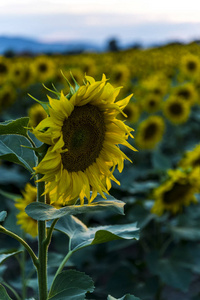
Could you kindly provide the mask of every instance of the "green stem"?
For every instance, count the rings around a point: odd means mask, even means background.
[[[47,247],[49,246],[51,239],[54,227],[56,223],[59,219],[54,219],[48,231],[47,237],[45,243]]]
[[[37,257],[30,246],[20,237],[14,233],[6,229],[2,226],[0,226],[0,232],[4,233],[5,234],[10,236],[15,239],[23,245],[28,252],[32,259],[33,263],[36,267],[37,269],[38,265],[38,259]]]
[[[39,265],[37,270],[38,272],[38,279],[39,295],[39,299],[42,300],[47,300],[47,293],[48,295],[47,286],[47,250],[46,237],[47,236],[46,229],[46,221],[38,221],[38,255]],[[45,195],[41,195],[44,193],[45,187],[45,183],[43,182],[38,182],[37,185],[37,201],[42,203],[46,203],[46,199]],[[38,180],[42,177],[39,173],[38,175]]]
[[[56,273],[52,282],[51,287],[49,292],[49,296],[50,295],[52,288],[54,282],[57,276],[63,269],[66,263],[71,256],[74,252],[70,250],[64,258],[59,267]]]

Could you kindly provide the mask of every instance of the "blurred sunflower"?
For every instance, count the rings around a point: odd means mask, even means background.
[[[179,167],[184,168],[190,168],[188,167],[196,168],[200,168],[200,144],[198,144],[193,150],[189,151],[186,152],[184,156],[180,161],[179,163]],[[200,172],[199,175],[200,177]]]
[[[115,64],[112,68],[111,74],[111,78],[112,78],[115,84],[119,84],[123,83],[129,79],[130,77],[130,72],[128,66],[124,64]]]
[[[195,87],[193,83],[192,82],[188,82],[176,87],[172,90],[172,95],[176,96],[180,98],[186,102],[190,105],[192,105],[196,102],[197,98],[198,95]]]
[[[37,104],[34,104],[30,107],[28,111],[29,121],[29,126],[34,127],[36,127],[41,121],[47,117],[47,114],[43,108],[39,103],[35,103]]]
[[[145,120],[140,123],[137,129],[137,133],[135,139],[135,141],[139,149],[153,149],[157,144],[157,143],[161,141],[165,128],[165,124],[163,118],[159,116],[150,116]]]
[[[182,211],[183,207],[191,204],[192,203],[197,203],[197,199],[194,195],[200,191],[200,181],[199,172],[195,171],[190,172],[186,170],[182,170],[176,169],[178,170],[168,170],[168,179],[162,184],[154,190],[154,196],[155,202],[152,208],[151,212],[156,214],[160,216],[165,212],[163,211],[169,211],[174,214],[178,213],[178,212]]]
[[[6,80],[9,73],[10,66],[9,61],[8,59],[3,56],[0,56],[0,84],[4,83]]]
[[[177,124],[180,124],[184,123],[188,120],[190,113],[190,107],[186,102],[179,98],[174,96],[172,96],[166,100],[163,104],[163,112],[165,116],[171,123],[179,125]]]
[[[120,149],[118,144],[124,145],[135,151],[135,149],[126,141],[129,136],[133,138],[131,133],[132,129],[116,118],[119,113],[123,113],[123,110],[128,103],[132,95],[122,100],[115,102],[121,88],[114,88],[108,82],[104,74],[102,80],[96,82],[92,77],[86,76],[86,83],[77,90],[69,99],[61,92],[59,101],[48,97],[50,106],[49,109],[50,116],[41,122],[33,131],[37,138],[50,146],[44,158],[35,169],[36,173],[44,174],[43,178],[39,181],[45,181],[49,182],[46,193],[56,188],[55,202],[61,195],[65,202],[76,201],[79,197],[82,205],[85,197],[91,202],[97,195],[97,191],[104,198],[106,198],[103,192],[109,194],[108,190],[111,188],[111,179],[119,184],[121,183],[112,175],[117,165],[120,173],[124,166],[124,159],[130,160]],[[92,198],[90,195],[90,190],[92,190]]]
[[[150,93],[149,95],[148,93],[146,97],[144,97],[142,105],[144,110],[148,112],[149,113],[154,113],[158,111],[160,109],[161,105],[161,100],[162,98],[160,96],[153,94]]]
[[[13,85],[9,83],[4,83],[0,88],[0,111],[2,111],[7,108],[13,104],[17,96],[16,91]]]
[[[200,70],[200,61],[199,57],[190,53],[189,53],[185,55],[181,58],[180,65],[180,70],[182,74],[181,75],[189,79],[191,79],[191,77],[195,77],[199,76]]]
[[[126,116],[126,121],[132,124],[137,123],[138,119],[139,121],[140,113],[140,109],[138,105],[136,104],[138,103],[129,102],[126,107],[125,107],[123,111],[126,114],[127,118]],[[125,115],[121,114],[120,113],[119,118],[124,120],[124,116]]]
[[[36,57],[31,66],[32,71],[34,75],[34,76],[38,82],[44,82],[48,80],[49,80],[55,76],[55,65],[53,59],[47,56],[41,55],[43,56],[40,56]]]
[[[25,209],[27,205],[36,201],[37,201],[37,188],[29,183],[27,183],[25,187],[24,191],[22,191],[22,196],[24,197],[16,199],[15,207],[19,210],[19,213],[16,215],[17,219],[17,224],[19,224],[24,231],[25,232],[29,234],[33,237],[36,237],[38,233],[37,221],[33,219],[26,214]],[[57,208],[61,208],[62,207],[62,203],[57,201],[56,205],[52,205]],[[51,198],[48,193],[46,199],[48,204],[50,204],[51,200]]]

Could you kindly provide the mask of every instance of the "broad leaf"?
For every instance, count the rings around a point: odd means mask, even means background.
[[[94,284],[92,280],[89,276],[84,273],[73,270],[67,270],[69,271],[64,271],[59,274],[58,275],[55,280],[52,286],[48,299],[53,300],[66,300],[64,299],[73,300],[84,300],[85,298],[85,294],[88,292],[93,292],[94,288]]]
[[[19,164],[26,168],[26,169],[32,173],[33,171],[32,167],[33,168],[36,164],[36,157],[34,154],[34,152],[22,146],[26,146],[30,147],[32,145],[31,144],[25,137],[17,135],[7,135],[5,136],[0,136],[0,158],[3,159]]]
[[[31,217],[36,220],[48,220],[60,218],[64,216],[65,215],[74,215],[84,213],[88,213],[95,212],[104,211],[109,209],[116,213],[123,214],[123,208],[125,204],[124,202],[117,200],[116,201],[113,197],[109,196],[107,200],[103,200],[98,202],[92,202],[91,204],[81,205],[72,205],[64,207],[60,209],[57,209],[50,205],[42,203],[36,202],[32,203],[27,206],[25,210],[27,214]]]
[[[15,251],[8,253],[1,253],[0,256],[0,264],[6,260],[8,258],[15,255],[20,253],[24,251],[22,250],[17,250],[19,251]]]
[[[108,296],[107,300],[141,300],[141,299],[132,295],[128,294],[120,298],[115,298],[109,295]]]
[[[1,213],[0,211],[0,222],[3,222],[5,219],[7,215],[7,212],[6,211],[2,211]]]
[[[0,284],[0,299],[3,300],[12,300],[7,293],[6,289]]]
[[[91,245],[103,243],[115,240],[124,239],[139,239],[139,228],[137,228],[135,223],[131,224],[112,225],[106,226],[100,226],[92,228],[87,228],[80,220],[73,216],[65,216],[58,221],[55,226],[55,229],[69,236],[70,239],[71,251],[75,251],[84,247]]]
[[[28,135],[27,127],[28,125],[29,119],[28,117],[24,117],[15,120],[11,120],[4,122],[0,123],[0,135],[11,135],[9,134],[19,135],[23,136],[29,139],[31,138]]]

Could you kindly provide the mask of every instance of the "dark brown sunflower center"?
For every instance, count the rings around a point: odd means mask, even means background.
[[[174,103],[172,104],[171,104],[169,108],[170,112],[172,115],[176,115],[177,116],[182,114],[183,110],[182,105],[179,103]]]
[[[63,166],[67,171],[72,172],[83,171],[93,163],[94,163],[99,155],[102,148],[105,135],[105,127],[104,116],[102,112],[95,106],[88,104],[83,106],[75,106],[75,107],[69,118],[64,121],[62,128],[63,138],[65,145],[63,149],[67,148],[69,150],[61,154]]]
[[[185,89],[183,89],[178,92],[178,96],[180,96],[185,99],[186,99],[186,100],[190,98],[190,94],[189,90]]]
[[[198,158],[194,160],[192,164],[194,168],[195,167],[200,166],[200,155]]]
[[[47,65],[44,63],[40,63],[39,66],[39,70],[42,74],[43,73],[47,71]]]
[[[7,68],[5,64],[1,63],[0,64],[0,73],[2,73],[3,74],[7,72]]]
[[[156,101],[153,99],[152,98],[149,102],[149,107],[154,108],[156,105]]]
[[[163,198],[163,200],[165,204],[169,204],[178,203],[182,201],[185,196],[189,193],[191,189],[191,185],[189,184],[181,184],[177,182],[176,182],[172,188],[172,189],[164,193]]]
[[[152,138],[157,132],[158,128],[156,123],[152,123],[150,124],[149,124],[146,128],[144,132],[144,139],[145,139],[147,140]]]
[[[195,62],[193,61],[189,61],[187,64],[187,66],[188,70],[193,71],[195,71],[197,66]]]

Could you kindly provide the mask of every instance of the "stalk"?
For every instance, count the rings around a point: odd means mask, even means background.
[[[47,233],[46,226],[46,221],[38,221],[38,260],[39,264],[37,269],[38,275],[39,300],[47,300],[48,291],[47,288],[47,256],[48,246],[46,242]],[[43,182],[38,182],[37,185],[37,201],[42,203],[46,203],[46,198],[43,194],[45,190],[45,183]],[[38,163],[42,160],[43,156],[42,154],[38,159]],[[38,173],[37,180],[41,179],[42,175]]]

